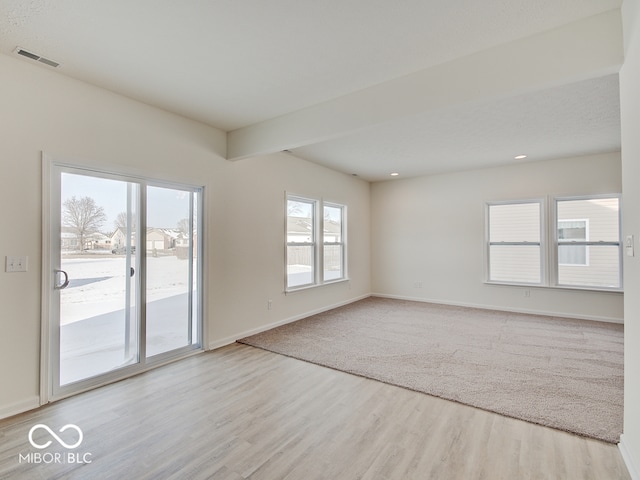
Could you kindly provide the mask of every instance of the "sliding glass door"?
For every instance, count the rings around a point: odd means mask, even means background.
[[[60,172],[60,219],[56,226],[60,234],[60,243],[57,252],[60,267],[54,270],[55,281],[54,288],[59,300],[59,323],[57,330],[59,337],[59,374],[58,383],[62,386],[109,372],[127,365],[138,363],[139,357],[138,340],[137,287],[136,274],[140,267],[135,250],[137,232],[134,228],[139,212],[139,185],[126,181]],[[110,236],[107,212],[118,212],[121,222]],[[119,239],[117,244],[111,245],[112,237]]]
[[[184,355],[202,347],[200,224],[202,188],[162,183],[145,179],[88,170],[53,163],[51,169],[50,216],[50,281],[48,286],[50,302],[49,321],[49,393],[54,398],[136,373],[168,358]]]

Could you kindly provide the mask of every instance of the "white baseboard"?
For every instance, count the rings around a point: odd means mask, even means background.
[[[252,335],[317,314],[373,296],[374,297],[387,298],[455,306],[476,308],[509,312],[579,319],[621,324],[624,322],[620,319],[612,317],[578,315],[548,311],[508,308],[500,306],[494,306],[460,302],[448,302],[440,300],[429,299],[414,297],[376,293],[367,294],[342,302],[311,311],[275,322],[253,329],[245,331],[223,338],[212,341],[208,345],[209,350],[217,349],[235,342],[239,339]]]
[[[633,456],[632,452],[627,443],[625,439],[625,435],[623,433],[620,438],[620,442],[618,445],[619,448],[626,466],[632,479],[633,480],[640,480],[640,463],[638,463],[638,459]]]
[[[208,344],[208,350],[214,350],[231,344],[235,343],[237,339],[242,338],[249,335],[238,336],[234,335],[234,336],[227,337],[213,341]]]
[[[245,331],[220,339],[215,340],[209,343],[208,348],[210,350],[216,349],[233,343],[242,338],[264,332],[273,328],[297,321],[307,317],[362,300],[371,296],[369,293],[361,296],[350,299],[349,300],[314,310],[265,325],[249,330]]]
[[[469,303],[459,302],[451,302],[414,297],[373,293],[369,296],[377,297],[420,302],[454,306],[475,308],[508,312],[567,318],[587,320],[619,324],[623,324],[624,320],[614,317],[594,316],[573,314],[539,310],[522,309]]]
[[[0,406],[0,419],[7,418],[40,407],[40,396],[33,396],[28,399],[8,405]]]

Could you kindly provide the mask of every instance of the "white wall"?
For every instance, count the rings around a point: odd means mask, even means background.
[[[215,309],[217,318],[211,322],[211,347],[227,342],[240,332],[262,331],[266,326],[301,317],[301,313],[321,310],[344,303],[354,298],[366,296],[370,293],[369,247],[370,232],[369,223],[369,183],[299,159],[285,152],[272,155],[237,161],[228,164],[225,170],[225,204],[217,223],[213,228],[223,229],[213,247],[214,251],[223,253],[215,269],[225,273],[225,277],[217,276],[216,281],[220,282],[216,290],[222,296]],[[351,282],[330,284],[311,289],[284,294],[286,192],[347,205],[348,271]],[[267,310],[268,300],[272,300],[272,310]]]
[[[626,60],[620,74],[622,141],[623,205],[623,235],[635,235],[635,257],[624,257],[625,303],[624,309],[625,321],[625,392],[624,431],[621,446],[626,461],[636,478],[640,478],[640,348],[640,254],[640,114],[640,25],[640,6],[637,0],[625,0],[622,8],[625,39]]]
[[[36,406],[39,394],[41,291],[42,151],[59,160],[70,160],[145,173],[150,176],[205,186],[207,234],[205,241],[207,257],[206,295],[209,332],[205,345],[217,345],[234,339],[247,332],[368,294],[370,290],[369,259],[369,185],[365,182],[283,154],[234,162],[224,160],[226,137],[223,132],[72,79],[22,60],[0,54],[0,161],[2,168],[0,179],[0,203],[2,210],[0,257],[4,263],[5,255],[29,255],[29,272],[0,274],[0,418]],[[284,190],[307,195],[320,195],[349,205],[350,264],[352,281],[286,296],[282,293],[284,285]],[[272,311],[266,308],[268,298],[273,300]]]
[[[488,285],[484,283],[484,205],[486,201],[537,198],[548,195],[563,196],[621,192],[620,154],[612,154],[516,164],[512,166],[381,182],[372,185],[372,290],[375,294],[437,302],[531,312],[556,314],[621,322],[623,317],[623,296],[619,293],[601,293],[545,288],[530,288],[530,297],[525,297],[525,287]]]

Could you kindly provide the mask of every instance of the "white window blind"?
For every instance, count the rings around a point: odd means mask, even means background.
[[[489,265],[489,281],[511,283],[536,284],[542,284],[541,201],[531,201],[531,202],[488,204],[489,243],[488,247]]]

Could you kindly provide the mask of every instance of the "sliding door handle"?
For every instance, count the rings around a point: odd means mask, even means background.
[[[130,267],[130,277],[133,277],[135,273],[134,267]]]
[[[65,288],[69,285],[69,278],[67,272],[66,272],[62,270],[54,270],[54,289],[61,290]],[[57,284],[58,275],[61,274],[64,276],[64,280],[62,284]]]

